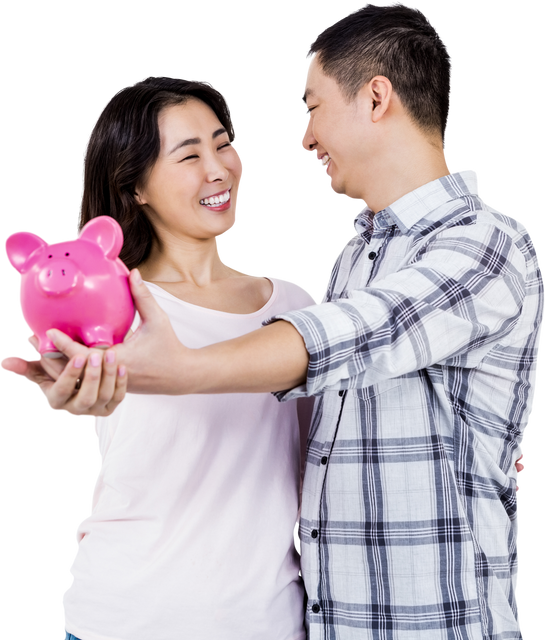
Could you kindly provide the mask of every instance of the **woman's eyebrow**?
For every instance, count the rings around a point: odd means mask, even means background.
[[[189,138],[175,145],[167,155],[171,155],[173,153],[177,150],[185,146],[200,144],[202,139],[198,138]],[[216,138],[224,133],[227,133],[227,131],[223,126],[212,133],[212,139]]]

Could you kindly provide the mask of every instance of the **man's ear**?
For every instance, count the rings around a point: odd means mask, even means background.
[[[392,85],[389,79],[384,76],[374,76],[362,89],[367,89],[367,99],[372,100],[372,109],[371,118],[373,122],[378,122],[385,114],[388,111],[392,97],[393,91]]]

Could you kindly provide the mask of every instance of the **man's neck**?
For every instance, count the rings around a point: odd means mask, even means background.
[[[361,196],[369,208],[376,213],[391,205],[405,195],[426,184],[450,173],[446,163],[441,143],[438,139],[431,140],[421,135],[413,135],[396,141],[396,145],[387,146],[362,183],[366,186],[362,191]]]

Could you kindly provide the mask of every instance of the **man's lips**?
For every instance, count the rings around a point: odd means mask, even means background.
[[[316,162],[320,165],[320,169],[325,170],[331,159],[327,153],[321,153],[323,154],[317,155],[315,157]]]

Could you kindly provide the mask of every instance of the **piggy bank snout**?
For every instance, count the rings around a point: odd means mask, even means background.
[[[80,272],[73,262],[68,260],[56,259],[52,259],[47,262],[40,271],[38,278],[39,284],[43,291],[49,295],[64,295],[69,293],[75,289],[80,279]]]

